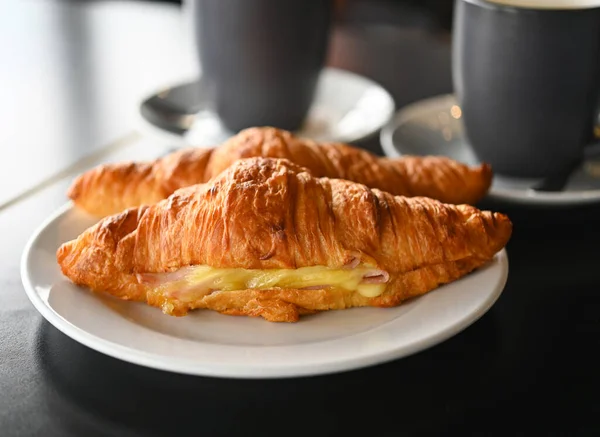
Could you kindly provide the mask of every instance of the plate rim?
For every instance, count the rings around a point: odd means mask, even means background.
[[[544,192],[539,192],[529,189],[525,190],[496,188],[492,186],[486,198],[497,200],[508,201],[517,204],[536,206],[566,206],[592,204],[600,201],[600,189],[569,191],[564,191],[560,193]],[[401,125],[408,122],[411,112],[418,110],[424,110],[425,106],[445,107],[444,102],[450,100],[456,102],[455,93],[446,93],[421,99],[406,105],[399,109],[384,127],[380,130],[380,143],[386,156],[392,158],[403,157],[402,153],[398,151],[394,145],[393,138],[394,131]]]
[[[397,108],[395,101],[389,90],[385,88],[382,84],[372,78],[356,73],[352,71],[336,67],[324,66],[321,72],[321,77],[325,75],[333,75],[344,76],[353,80],[362,82],[377,88],[386,98],[391,105],[386,115],[382,118],[382,122],[375,125],[367,132],[359,136],[329,139],[327,142],[341,142],[350,143],[368,140],[376,137],[383,127],[391,121]],[[180,146],[191,146],[184,136],[164,129],[148,120],[142,113],[140,104],[135,113],[135,121],[136,129],[143,134],[148,134],[159,138],[164,141],[173,142]],[[181,81],[160,88],[161,90],[191,82],[189,81]],[[157,93],[158,92],[153,92],[140,99],[141,103]],[[293,133],[302,137],[302,131]],[[195,80],[202,80],[201,73]],[[213,147],[218,145],[209,146],[205,145],[201,147]]]
[[[389,348],[381,352],[338,361],[300,366],[293,364],[283,367],[269,367],[268,364],[261,368],[253,367],[249,369],[242,364],[219,366],[202,364],[189,359],[169,360],[167,356],[150,353],[111,341],[89,332],[73,323],[56,312],[43,300],[32,281],[27,266],[33,249],[47,227],[62,216],[75,208],[70,201],[57,209],[44,220],[30,236],[21,255],[20,266],[21,280],[29,300],[44,319],[68,337],[91,349],[116,359],[154,369],[188,375],[223,378],[246,379],[270,379],[303,377],[336,373],[359,369],[380,364],[413,355],[443,342],[463,331],[482,317],[497,301],[505,289],[509,271],[508,255],[505,247],[495,255],[500,277],[476,309],[462,317],[452,325],[425,338],[402,347]],[[359,335],[368,331],[363,331],[354,335]]]

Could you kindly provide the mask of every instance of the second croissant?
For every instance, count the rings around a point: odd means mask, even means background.
[[[393,159],[379,157],[365,150],[340,143],[319,143],[294,136],[290,132],[269,127],[258,127],[244,130],[223,144],[213,149],[190,148],[181,150],[152,162],[129,162],[101,165],[82,174],[71,185],[68,194],[76,206],[96,216],[105,216],[120,212],[127,208],[153,204],[167,197],[180,188],[206,182],[230,166],[239,159],[254,157],[284,158],[307,169],[316,177],[325,177],[349,180],[396,195],[411,197],[420,196],[432,198],[450,204],[476,204],[487,192],[491,184],[492,170],[487,164],[471,167],[442,156],[407,156]]]

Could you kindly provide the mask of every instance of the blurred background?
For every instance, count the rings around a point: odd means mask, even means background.
[[[199,68],[184,19],[185,1],[167,0],[3,0],[0,4],[0,56],[3,61],[0,76],[5,104],[0,106],[3,127],[0,131],[1,144],[7,158],[0,163],[0,207],[92,154],[99,153],[135,130],[141,100],[165,87],[197,78]],[[355,72],[379,83],[392,95],[397,108],[425,97],[451,92],[450,43],[453,0],[336,0],[335,26],[331,36],[327,58],[327,65]],[[361,146],[382,154],[378,139],[374,137]],[[15,169],[14,163],[30,161],[30,171],[24,173]]]

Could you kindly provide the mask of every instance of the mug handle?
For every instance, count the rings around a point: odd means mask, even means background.
[[[585,147],[583,153],[583,158],[584,160],[589,159],[600,157],[600,136],[598,136],[595,141],[592,142]],[[600,127],[596,127],[598,128],[596,129],[600,131]]]
[[[600,96],[598,102],[596,113],[596,122],[593,127],[593,130],[591,134],[591,138],[589,144],[584,147],[583,154],[583,160],[595,158],[600,156]]]
[[[596,105],[595,118],[595,122],[591,133],[590,144],[585,147],[584,152],[584,158],[596,157],[599,153],[594,153],[596,150],[596,148],[600,142],[600,86],[599,84],[598,95]]]
[[[586,160],[600,157],[600,119],[594,127],[593,136],[592,134],[593,139],[583,150],[582,156],[573,162],[567,164],[558,172],[543,179],[531,188],[533,191],[550,192],[555,192],[563,190],[573,172]]]

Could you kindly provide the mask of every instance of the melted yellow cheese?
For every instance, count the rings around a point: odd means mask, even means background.
[[[357,292],[366,297],[373,297],[378,296],[384,292],[386,284],[369,284],[361,283],[365,275],[375,270],[372,268],[359,266],[353,269],[335,269],[322,266],[314,266],[295,269],[272,269],[266,270],[234,268],[215,268],[208,266],[196,266],[190,268],[188,273],[182,278],[178,280],[165,283],[160,287],[173,292],[187,290],[193,291],[193,295],[199,292],[212,290],[231,291],[249,289],[268,289],[275,288],[292,289],[315,288],[321,286],[325,289],[331,288]]]

